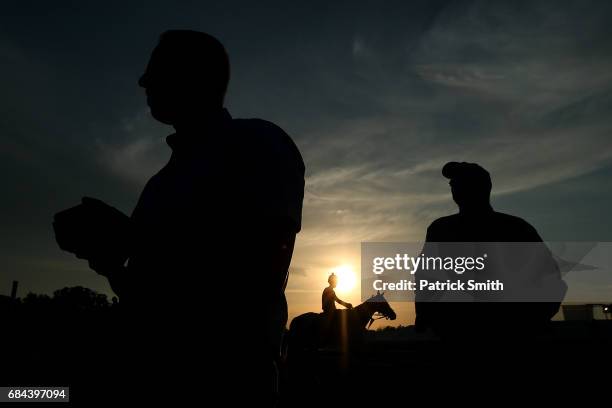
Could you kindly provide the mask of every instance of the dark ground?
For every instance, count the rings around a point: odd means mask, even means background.
[[[281,407],[303,406],[366,406],[399,403],[403,406],[415,405],[417,400],[433,403],[466,401],[500,405],[508,403],[531,405],[537,399],[548,405],[577,394],[585,406],[589,399],[607,399],[612,370],[612,321],[553,321],[546,333],[522,333],[517,329],[511,337],[499,338],[476,337],[441,340],[430,334],[417,334],[412,326],[367,332],[365,347],[350,354],[334,349],[323,349],[300,358],[290,359],[281,365]],[[121,381],[130,381],[141,387],[149,384],[122,371],[122,363],[128,357],[121,347],[127,339],[122,338],[116,307],[105,307],[100,310],[68,310],[56,307],[5,309],[0,313],[2,325],[2,349],[0,384],[6,385],[71,386],[71,400],[89,406],[93,401],[113,406],[124,398],[117,385]],[[173,363],[174,372],[162,372],[162,378],[188,378],[192,387],[207,383],[217,372],[204,361],[194,368],[187,357]],[[206,395],[199,395],[200,390],[191,388],[179,391],[193,394],[194,400],[211,402],[219,398],[221,402],[212,406],[226,406],[223,391],[206,391]],[[243,338],[235,339],[231,344],[249,344],[249,334],[245,333]],[[247,399],[246,406],[257,405],[237,387],[236,394]],[[150,393],[168,392],[157,385],[148,385]],[[219,352],[211,351],[210,356],[219,362]],[[221,338],[224,331],[217,329],[216,336]]]

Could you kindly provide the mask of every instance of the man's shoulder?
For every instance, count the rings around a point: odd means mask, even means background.
[[[284,147],[295,146],[290,136],[279,126],[269,121],[257,118],[252,118],[244,119],[240,118],[238,119],[232,119],[232,125],[233,129],[242,135],[260,143],[273,144]]]
[[[241,135],[246,147],[250,150],[264,150],[271,155],[277,155],[283,159],[292,158],[296,160],[303,166],[303,160],[298,148],[292,138],[279,126],[272,122],[258,118],[240,118],[232,120],[232,128]]]
[[[530,226],[530,225],[527,221],[520,217],[496,211],[493,212],[493,218],[494,216],[496,220],[503,222],[510,223],[523,226]]]
[[[237,128],[241,130],[249,130],[255,132],[264,132],[272,134],[277,136],[286,135],[286,132],[279,126],[270,121],[258,118],[232,118],[232,125]]]
[[[457,213],[458,214],[454,214],[446,216],[441,217],[435,220],[429,225],[428,230],[435,230],[449,226],[459,222],[460,218],[459,219],[460,215]]]
[[[511,230],[517,235],[516,240],[525,241],[540,241],[541,239],[535,228],[527,221],[517,216],[495,211],[493,214],[495,224],[502,226]]]

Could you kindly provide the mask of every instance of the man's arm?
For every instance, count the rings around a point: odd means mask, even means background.
[[[353,309],[351,308],[353,307],[351,303],[345,302],[338,298],[334,290],[334,300],[341,305],[349,309]]]
[[[126,269],[123,265],[129,256],[132,236],[132,222],[130,218],[118,210],[99,200],[88,197],[83,197],[81,204],[55,214],[53,225],[58,243],[61,249],[74,253],[79,259],[87,259],[91,269],[108,278],[111,287],[116,294],[120,296],[123,291]]]

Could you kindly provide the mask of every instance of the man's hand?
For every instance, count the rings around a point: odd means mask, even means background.
[[[75,254],[78,258],[92,260],[95,264],[112,265],[123,265],[130,253],[131,241],[131,219],[121,212],[99,200],[87,197],[83,197],[81,204],[55,214],[53,225],[57,242],[61,249]]]
[[[353,309],[353,305],[351,303],[347,303],[347,308],[349,309]]]

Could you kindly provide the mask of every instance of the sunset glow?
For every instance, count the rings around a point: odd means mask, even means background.
[[[335,273],[338,277],[338,283],[336,289],[337,292],[346,294],[354,290],[356,286],[357,282],[357,276],[354,270],[351,266],[347,264],[343,264],[332,269],[331,272]]]

